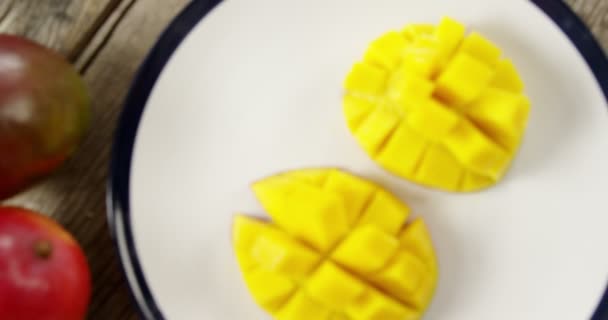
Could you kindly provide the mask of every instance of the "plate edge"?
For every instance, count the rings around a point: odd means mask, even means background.
[[[124,102],[115,132],[109,170],[109,176],[106,187],[106,199],[107,221],[116,251],[120,259],[120,266],[127,281],[131,297],[143,319],[165,320],[165,318],[154,298],[145,278],[135,247],[130,219],[130,177],[133,149],[140,121],[148,99],[162,71],[179,46],[197,24],[213,9],[223,0],[193,0],[174,18],[161,34],[143,61],[136,74]]]
[[[112,151],[106,199],[108,223],[123,273],[127,280],[131,296],[143,319],[164,320],[165,318],[154,298],[143,273],[135,247],[130,220],[130,201],[129,197],[131,164],[133,149],[140,121],[150,94],[163,69],[175,51],[196,25],[214,8],[223,0],[193,0],[172,21],[158,39],[138,70],[126,97],[116,131]],[[608,101],[608,59],[598,42],[584,23],[572,9],[562,1],[550,0],[530,0],[555,23],[575,46],[596,78],[606,101]],[[596,308],[591,320],[608,320],[608,287]]]

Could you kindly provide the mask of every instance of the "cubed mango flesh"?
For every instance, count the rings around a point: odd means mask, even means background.
[[[380,166],[399,176],[429,187],[456,192],[469,192],[491,187],[503,178],[523,140],[530,110],[530,102],[524,93],[524,85],[513,62],[503,57],[500,48],[488,38],[475,31],[467,34],[465,25],[446,16],[436,26],[428,24],[411,24],[399,31],[390,31],[373,42],[361,62],[356,63],[345,81],[344,113],[349,129],[359,144]]]
[[[234,250],[246,285],[256,303],[278,320],[419,320],[430,303],[438,280],[437,262],[429,232],[420,217],[408,223],[410,209],[396,197],[372,182],[337,169],[325,169],[321,168],[290,171],[255,182],[253,188],[259,200],[273,220],[266,221],[242,215],[236,215],[233,228]]]

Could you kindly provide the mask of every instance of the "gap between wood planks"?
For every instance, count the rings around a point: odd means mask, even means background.
[[[105,22],[119,6],[122,0],[46,0],[42,1],[36,0],[0,0],[0,32],[5,32],[28,38],[57,51],[66,57],[70,62],[74,62],[80,55]]]
[[[6,19],[14,4],[14,2],[10,1],[12,2],[4,2],[1,4],[0,5],[0,22],[1,22]]]
[[[84,52],[85,54],[87,48],[91,45],[92,41],[99,33],[106,24],[107,21],[112,17],[114,12],[120,10],[121,4],[129,0],[112,0],[106,8],[102,11],[86,34],[78,41],[70,54],[67,58],[72,62],[78,61]]]
[[[91,36],[83,38],[83,42],[86,41],[86,44],[79,53],[77,58],[73,60],[74,64],[81,74],[85,74],[96,58],[113,35],[116,29],[137,1],[138,0],[117,0],[114,6],[108,6],[108,13],[102,15],[101,21],[98,26],[92,28]]]
[[[0,0],[0,30],[34,40],[61,53],[83,74],[93,61],[112,35],[115,29],[136,2],[136,0],[105,0],[98,2],[92,0],[57,0],[52,3],[43,3],[36,6],[39,1],[9,0]],[[91,14],[88,18],[85,14]]]

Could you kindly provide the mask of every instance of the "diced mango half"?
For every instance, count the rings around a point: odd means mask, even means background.
[[[290,171],[256,182],[253,186],[255,193],[272,218],[272,222],[240,215],[236,216],[233,229],[234,250],[246,284],[256,303],[278,320],[405,320],[419,320],[431,301],[438,279],[437,262],[428,230],[420,218],[407,224],[410,209],[392,194],[369,181],[337,169],[318,168]],[[327,210],[339,216],[334,218]],[[330,245],[326,239],[333,239]]]
[[[524,84],[514,64],[503,56],[499,46],[476,30],[467,34],[465,24],[446,16],[435,26],[428,24],[410,24],[400,32],[391,31],[373,42],[362,61],[355,64],[345,81],[344,114],[350,131],[369,156],[385,169],[399,176],[429,187],[456,192],[469,192],[491,187],[503,178],[523,140],[530,110],[530,101],[524,93]]]

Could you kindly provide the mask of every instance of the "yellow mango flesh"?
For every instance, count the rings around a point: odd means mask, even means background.
[[[233,228],[234,250],[245,282],[256,303],[278,320],[419,320],[431,301],[438,279],[438,266],[430,236],[423,221],[418,218],[407,224],[410,210],[404,203],[372,182],[336,169],[307,169],[293,171],[270,177],[254,183],[253,190],[262,205],[272,218],[269,222],[242,215],[236,215]]]
[[[426,186],[454,192],[468,192],[490,187],[502,179],[521,144],[528,120],[530,102],[524,94],[524,85],[513,63],[501,56],[501,49],[478,32],[467,33],[464,25],[450,18],[445,18],[437,25],[408,25],[401,32],[390,31],[372,43],[361,61],[356,63],[345,82],[344,113],[349,129],[359,144],[380,166],[397,175]]]

